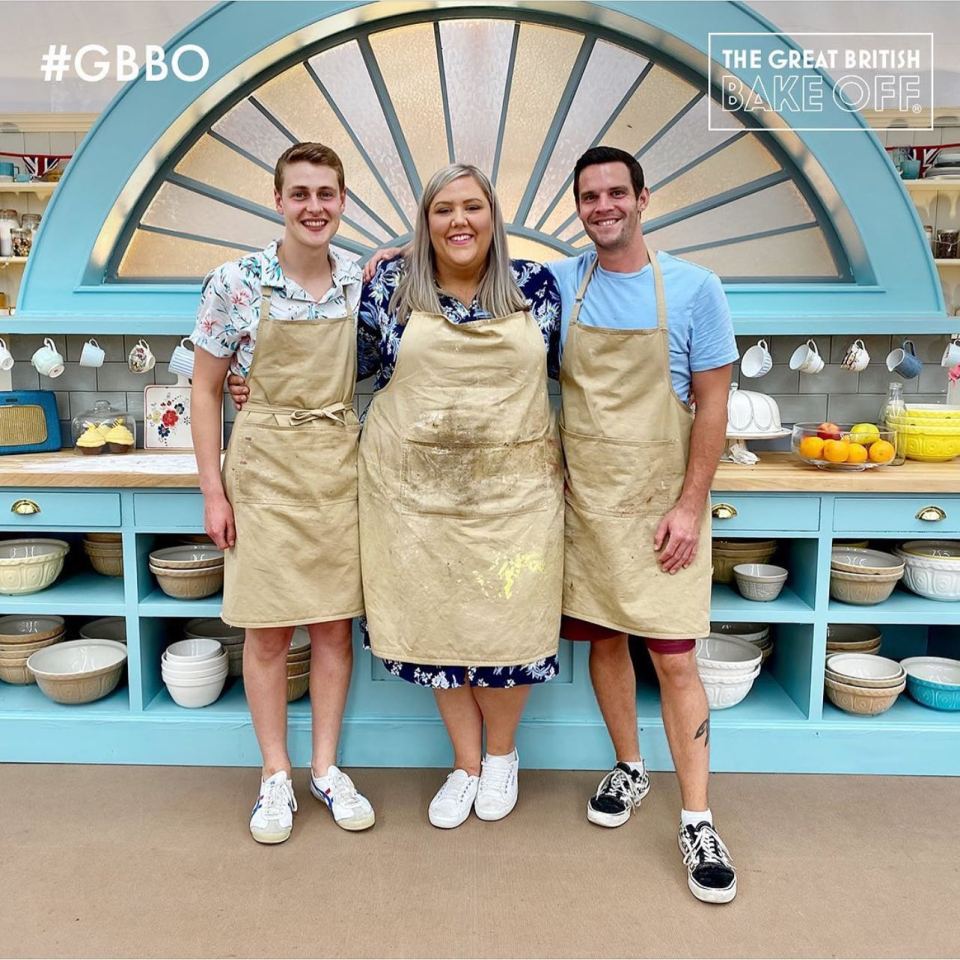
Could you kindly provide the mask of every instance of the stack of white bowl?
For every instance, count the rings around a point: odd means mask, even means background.
[[[180,599],[200,599],[216,593],[222,589],[224,572],[224,552],[215,548],[184,545],[157,549],[149,554],[149,569],[156,577],[161,590],[169,596]]]
[[[825,691],[829,701],[846,712],[863,715],[876,715],[890,709],[906,686],[906,674],[904,668],[895,661],[872,654],[856,653],[841,653],[828,656],[825,665]]]
[[[83,542],[83,547],[93,569],[98,573],[105,576],[118,577],[123,576],[123,552],[121,534],[117,533],[88,533]]]
[[[236,627],[226,624],[219,618],[197,618],[187,621],[184,628],[184,639],[199,639],[204,638],[216,640],[220,643],[227,655],[228,661],[228,677],[242,677],[243,651],[245,632],[242,627]]]
[[[204,707],[216,701],[223,689],[228,674],[227,655],[218,641],[204,638],[178,641],[172,644],[164,651],[161,661],[162,678],[174,702],[183,707],[194,708]]]
[[[713,622],[711,626],[711,633],[740,639],[754,644],[761,650],[763,664],[772,654],[774,647],[770,625],[765,623],[729,623]]]
[[[850,624],[828,624],[827,629],[826,655],[837,653],[850,653],[854,652],[875,655],[879,652],[882,640],[882,635],[878,628],[872,625]]]
[[[0,680],[9,683],[23,685],[34,683],[35,679],[27,667],[27,661],[34,652],[62,641],[66,631],[63,617],[44,615],[9,615],[0,618]]]
[[[860,605],[871,605],[884,602],[891,595],[897,583],[904,576],[904,564],[901,559],[883,551],[851,547],[833,547],[831,559],[830,582],[830,594],[833,599],[846,603]]]
[[[904,584],[913,592],[926,598],[941,601],[960,601],[960,541],[933,540],[904,542],[895,552],[904,562]]]
[[[755,644],[732,637],[716,634],[696,640],[696,659],[698,671],[711,709],[723,709],[734,706],[746,697],[761,669],[762,653]]]

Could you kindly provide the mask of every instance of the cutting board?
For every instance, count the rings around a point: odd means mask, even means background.
[[[179,377],[177,385],[148,385],[144,391],[144,448],[163,450],[192,450],[191,421],[191,387],[187,378]],[[221,450],[223,445],[221,421]]]

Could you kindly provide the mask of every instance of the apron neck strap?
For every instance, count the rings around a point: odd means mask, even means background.
[[[259,317],[261,322],[269,320],[271,299],[274,288],[267,286],[261,286],[261,297]]]
[[[668,327],[666,303],[662,270],[657,257],[656,251],[648,246],[648,250],[654,281],[658,329],[667,331]]]
[[[668,329],[667,314],[662,270],[658,261],[656,251],[648,245],[647,248],[654,281],[658,329],[665,331]],[[581,309],[588,285],[599,262],[599,258],[595,257],[583,279],[577,293],[571,315],[570,324],[574,325],[578,322]]]

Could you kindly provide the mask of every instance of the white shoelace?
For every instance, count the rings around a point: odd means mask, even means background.
[[[701,864],[718,864],[732,868],[732,861],[728,851],[720,837],[712,827],[705,825],[695,831],[695,839],[684,856],[684,864],[690,866],[696,861]]]
[[[285,807],[292,810],[293,806],[285,783],[271,779],[265,783],[262,795],[261,809],[267,819],[279,819]]]
[[[484,759],[482,763],[482,770],[479,789],[481,794],[495,794],[499,796],[507,796],[511,772],[511,764],[506,762],[499,762],[495,763]]]
[[[613,793],[623,800],[631,803],[635,807],[639,807],[641,802],[640,791],[640,781],[636,781],[621,769],[615,768],[603,778],[596,792],[596,799],[606,792]]]
[[[464,778],[457,778],[460,783],[459,788],[454,781],[457,771],[449,773],[435,798],[435,802],[442,802],[449,799],[455,799],[458,805],[462,804],[466,795],[470,788],[472,778],[468,775]]]
[[[350,807],[355,807],[361,805],[362,801],[352,781],[347,775],[342,772],[338,772],[331,777],[331,793],[335,802],[341,803]]]

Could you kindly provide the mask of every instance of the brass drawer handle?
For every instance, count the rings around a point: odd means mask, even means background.
[[[11,511],[19,515],[33,515],[41,512],[41,508],[35,501],[27,499],[21,499],[14,502],[11,507]]]
[[[722,520],[734,518],[738,515],[737,509],[732,505],[725,503],[720,503],[713,506],[711,511],[713,518]]]
[[[931,505],[921,509],[916,515],[917,520],[933,522],[937,522],[946,519],[947,513],[941,508],[935,505]]]

